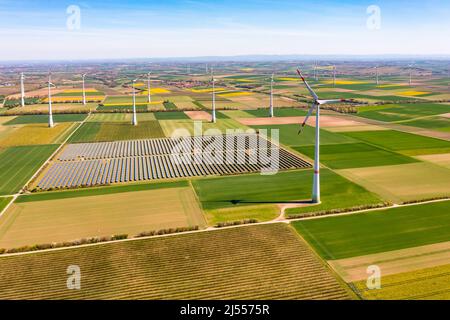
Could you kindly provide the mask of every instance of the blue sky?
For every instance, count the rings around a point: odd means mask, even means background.
[[[23,59],[75,59],[108,58],[163,57],[265,54],[450,54],[450,0],[405,1],[401,0],[364,1],[342,0],[338,1],[268,0],[221,0],[209,1],[203,0],[115,1],[64,1],[0,0],[0,38],[4,46],[0,53],[0,60]],[[71,4],[80,7],[80,29],[71,30],[67,26],[67,21],[74,21],[66,11]],[[381,10],[379,29],[368,28],[367,20],[374,17],[366,9],[371,5],[377,5]]]

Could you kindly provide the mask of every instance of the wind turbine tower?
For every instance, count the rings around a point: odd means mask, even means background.
[[[319,163],[320,149],[320,106],[324,104],[332,104],[346,101],[342,99],[336,100],[321,100],[317,95],[312,89],[307,82],[298,68],[297,71],[298,74],[313,98],[313,103],[306,116],[300,128],[299,135],[302,131],[312,113],[316,108],[315,131],[315,140],[314,173],[313,179],[312,202],[315,203],[320,203],[320,161]]]
[[[83,74],[82,77],[82,89],[83,101],[83,105],[86,105],[86,97],[85,84],[85,80],[86,74]]]
[[[333,87],[337,86],[336,85],[336,67],[334,64],[333,69]]]
[[[376,73],[376,84],[378,87],[379,83],[379,73],[378,66],[375,67]]]
[[[138,122],[137,124],[136,108],[136,104],[135,87],[135,83],[137,80],[138,79],[134,79],[132,82],[133,93],[132,98],[133,96],[133,111],[132,124],[133,126],[137,126]]]
[[[151,72],[148,72],[147,77],[148,75],[147,81],[148,97],[147,102],[150,103],[151,103],[151,78],[150,80],[151,76]]]
[[[273,87],[274,79],[274,75],[273,72],[270,81],[270,98],[269,115],[270,117],[274,117],[273,102]]]
[[[409,65],[409,86],[412,86],[412,65]]]
[[[48,79],[48,100],[49,112],[48,127],[53,128],[54,126],[53,116],[52,113],[52,102],[51,91],[51,87],[55,85],[51,82],[51,75],[49,72]]]
[[[216,123],[216,112],[215,95],[215,85],[214,72],[211,67],[211,72],[212,90],[212,118],[211,122],[214,123]]]
[[[25,77],[23,71],[20,76],[21,93],[21,106],[24,107],[25,105],[25,94],[24,83],[24,79]]]

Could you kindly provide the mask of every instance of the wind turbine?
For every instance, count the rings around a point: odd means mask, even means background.
[[[318,81],[318,72],[319,70],[318,69],[319,63],[320,62],[316,61],[315,68],[315,81]]]
[[[148,72],[147,76],[148,76],[147,80],[148,96],[148,100],[147,98],[148,103],[151,103],[151,86],[150,82],[151,72]]]
[[[270,117],[274,117],[273,102],[273,88],[274,78],[274,74],[273,72],[270,81],[270,98],[269,115]]]
[[[298,74],[313,98],[313,103],[306,116],[304,120],[298,133],[301,134],[303,129],[312,113],[316,108],[316,112],[315,139],[315,145],[314,168],[312,199],[312,203],[320,203],[320,165],[319,158],[320,154],[319,150],[320,146],[320,106],[324,104],[332,104],[336,103],[345,102],[345,99],[331,100],[321,100],[313,90],[303,76],[300,70],[296,69]]]
[[[54,124],[52,112],[52,107],[51,90],[51,86],[56,87],[51,81],[51,73],[49,73],[48,78],[48,96],[49,114],[48,127],[50,127],[50,128],[54,127]]]
[[[216,112],[215,95],[215,85],[214,72],[212,68],[211,67],[211,72],[212,90],[212,118],[211,122],[214,123],[216,123]]]
[[[413,66],[411,63],[409,66],[408,64],[409,70],[409,86],[412,86],[412,66]]]
[[[132,124],[133,126],[137,126],[138,122],[137,124],[136,108],[136,104],[135,87],[135,83],[137,80],[138,79],[134,79],[132,82],[133,94],[132,96],[133,100],[133,111]]]
[[[378,66],[375,67],[376,73],[376,84],[378,87],[379,83],[379,73]]]
[[[86,74],[83,74],[82,77],[82,89],[83,101],[83,105],[86,105],[86,99],[85,84],[85,80]]]
[[[314,72],[314,80],[317,80],[317,63],[315,60],[313,68]]]
[[[21,106],[24,107],[25,105],[25,94],[24,83],[24,79],[25,77],[23,71],[20,76],[21,93]]]
[[[333,69],[333,87],[335,87],[336,83],[336,67],[334,64]]]

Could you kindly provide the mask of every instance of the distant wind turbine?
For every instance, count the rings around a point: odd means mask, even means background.
[[[24,107],[25,105],[25,94],[24,83],[24,79],[25,77],[23,71],[20,76],[21,93],[21,106]]]
[[[86,105],[86,99],[85,84],[85,80],[86,74],[83,74],[82,77],[82,89],[83,101],[83,105]]]
[[[270,98],[269,115],[270,117],[274,117],[273,102],[273,88],[274,78],[274,74],[273,72],[270,81]]]
[[[409,86],[412,86],[412,68],[413,64],[409,64],[411,65],[408,65],[409,69]]]
[[[299,134],[302,134],[303,129],[312,113],[316,108],[315,143],[314,170],[313,184],[312,197],[312,203],[320,203],[320,165],[319,158],[320,154],[319,150],[320,146],[320,106],[324,104],[333,104],[342,102],[346,102],[344,99],[332,100],[321,100],[313,90],[303,76],[300,70],[296,69],[298,74],[313,98],[313,103],[299,130]]]
[[[211,121],[212,123],[216,123],[216,111],[215,94],[215,83],[214,72],[212,68],[211,67],[211,72],[212,90],[212,117]]]
[[[375,67],[376,75],[376,84],[378,87],[379,83],[379,73],[378,66]]]
[[[151,103],[151,82],[150,84],[151,78],[150,80],[151,76],[151,72],[148,72],[147,77],[148,75],[147,81],[148,97],[147,101],[149,102],[147,103]]]
[[[336,65],[334,65],[333,68],[333,87],[337,86],[336,85]]]
[[[132,82],[133,93],[132,98],[133,96],[133,111],[132,124],[133,126],[137,126],[138,122],[137,124],[136,106],[135,86],[135,81],[136,83],[137,79],[134,79]]]
[[[53,128],[54,126],[54,124],[52,112],[52,103],[51,90],[51,86],[56,87],[51,81],[51,73],[49,73],[48,78],[48,100],[49,112],[48,127]]]

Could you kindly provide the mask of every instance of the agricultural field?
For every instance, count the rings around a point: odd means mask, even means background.
[[[346,132],[341,134],[388,150],[395,151],[402,154],[411,156],[431,154],[447,153],[450,152],[450,141],[421,136],[409,133],[390,130],[381,130],[383,131],[351,132]]]
[[[56,149],[58,145],[38,145],[34,146],[19,146],[0,149],[0,195],[8,195],[19,191],[38,169],[51,155]]]
[[[281,172],[273,176],[251,175],[229,177],[196,179],[192,182],[203,208],[211,221],[218,222],[218,217],[222,217],[223,221],[229,221],[237,216],[248,217],[263,221],[267,219],[268,214],[274,215],[274,210],[267,205],[278,205],[278,215],[286,207],[286,215],[299,215],[333,209],[349,208],[361,205],[377,204],[382,202],[379,198],[357,185],[352,183],[329,170],[323,169],[322,174],[323,183],[322,190],[322,203],[318,205],[310,204],[312,174],[312,170]],[[260,205],[261,211],[256,213],[253,208]],[[253,210],[249,216],[245,216],[248,209]],[[253,188],[256,184],[259,188]],[[228,212],[231,218],[227,217]]]
[[[403,164],[374,167],[346,169],[338,170],[337,172],[352,181],[379,195],[383,198],[394,203],[402,203],[406,201],[422,200],[439,197],[448,197],[450,194],[450,185],[448,182],[450,178],[450,169],[430,163],[420,162]]]
[[[378,290],[368,290],[366,286],[366,281],[361,281],[354,283],[355,291],[363,298],[369,300],[446,300],[450,299],[450,264],[440,266],[392,275],[384,276],[382,282],[382,288]]]
[[[117,234],[126,234],[133,236],[145,231],[154,231],[162,229],[197,226],[201,228],[205,227],[205,220],[192,191],[189,187],[165,188],[141,191],[113,193],[111,194],[48,200],[30,197],[26,202],[15,202],[0,218],[0,248],[15,248],[27,245],[69,241],[86,238],[107,236]]]
[[[316,118],[314,113],[300,133],[301,126],[311,104],[311,95],[295,74],[297,64],[290,61],[233,63],[215,62],[217,123],[211,123],[212,95],[211,78],[203,63],[192,63],[186,73],[186,64],[156,62],[152,64],[152,103],[147,102],[146,64],[111,62],[101,66],[89,64],[88,105],[81,105],[80,73],[74,74],[55,66],[53,100],[55,128],[48,128],[48,107],[45,89],[38,83],[31,89],[32,80],[26,83],[27,105],[20,108],[20,86],[10,71],[2,74],[0,94],[8,104],[0,110],[0,299],[393,299],[450,299],[449,273],[450,257],[450,98],[446,69],[438,69],[439,62],[417,62],[413,84],[408,86],[408,69],[398,61],[384,66],[380,85],[375,84],[373,62],[339,62],[336,83],[332,79],[334,62],[322,60],[317,81],[313,79],[313,66],[305,62],[303,73],[321,99],[342,98],[354,100],[323,107],[320,120],[320,203],[311,201]],[[67,267],[76,263],[83,271],[82,290],[66,290]],[[367,289],[367,266],[380,266],[382,289]],[[260,160],[279,150],[277,174],[260,174],[270,165]],[[132,125],[132,89],[130,79],[140,78],[136,86],[137,127]],[[274,71],[274,117],[269,117],[270,78]],[[265,141],[279,135],[280,149]],[[227,137],[225,147],[215,145],[225,133],[234,135]],[[248,137],[259,135],[257,147]],[[200,152],[203,162],[191,159]],[[183,163],[178,162],[174,155],[183,155]]]
[[[150,138],[159,138],[165,136],[163,131],[158,121],[154,120],[146,121],[140,121],[138,116],[138,125],[134,127],[131,123],[111,122],[86,122],[73,134],[69,140],[70,143],[89,142],[111,141],[122,140],[128,140]]]
[[[36,124],[30,124],[16,127],[6,136],[0,139],[0,147],[8,147],[30,145],[59,144],[63,142],[78,125],[70,122],[65,122],[61,123],[56,123],[53,128],[49,128],[47,124],[40,123]]]
[[[375,146],[364,143],[350,143],[348,144],[336,144],[324,145],[321,149],[321,163],[333,169],[342,169],[381,166],[403,164],[416,162],[417,160],[400,154],[382,149]],[[306,155],[313,160],[314,156],[314,146],[307,146],[303,147],[294,147],[292,148]]]
[[[273,224],[165,237],[122,242],[20,256],[0,257],[0,278],[5,279],[0,284],[0,299],[24,298],[29,299],[349,299],[353,296],[330,272],[290,227],[284,224]],[[67,278],[66,269],[75,260],[83,271],[83,290],[67,290],[66,285]],[[134,275],[133,281],[124,281],[129,276],[131,271]]]
[[[358,108],[358,116],[386,122],[403,122],[418,118],[422,118],[427,116],[431,116],[448,113],[450,112],[450,104],[421,103],[415,104],[405,104],[373,106],[363,107]]]
[[[48,123],[48,115],[21,115],[23,116],[18,116],[4,123],[4,125],[14,125],[29,124]],[[87,116],[86,114],[56,114],[52,116],[55,123],[70,122],[80,122],[84,120]]]
[[[315,249],[323,258],[329,260],[340,259],[414,247],[442,242],[450,241],[450,216],[448,212],[450,205],[449,200],[427,204],[415,205],[399,208],[395,208],[350,215],[298,221],[292,223],[295,228]]]

